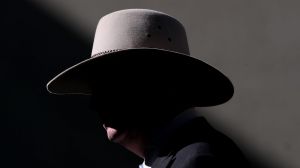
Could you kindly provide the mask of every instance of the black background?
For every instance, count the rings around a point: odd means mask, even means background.
[[[69,167],[75,168],[110,167],[136,167],[141,160],[120,146],[112,143],[108,141],[95,113],[87,109],[89,97],[83,96],[62,96],[50,95],[46,89],[46,83],[53,77],[62,70],[86,58],[90,55],[92,38],[89,42],[82,39],[75,33],[69,30],[60,23],[27,1],[6,1],[2,3],[1,8],[2,17],[1,22],[1,38],[2,46],[0,67],[1,81],[1,129],[1,154],[0,167],[7,168],[17,168],[21,167],[25,168],[42,167],[64,168]]]

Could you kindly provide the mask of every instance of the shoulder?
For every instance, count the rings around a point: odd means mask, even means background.
[[[211,148],[209,144],[204,142],[197,142],[188,145],[182,148],[178,151],[176,153],[176,157],[186,157],[187,154],[189,154],[189,156],[211,156],[212,154]]]
[[[215,146],[211,144],[204,142],[195,142],[184,147],[179,150],[173,155],[172,162],[170,163],[170,167],[173,168],[208,168],[231,167],[239,167],[248,168],[249,164],[247,160],[246,161],[242,154],[232,153],[231,154],[232,150],[224,148],[223,147],[221,154],[220,152],[216,152]]]

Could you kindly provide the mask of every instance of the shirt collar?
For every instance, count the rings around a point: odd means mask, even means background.
[[[139,165],[139,168],[152,168],[150,167],[145,164],[145,159],[143,163]]]

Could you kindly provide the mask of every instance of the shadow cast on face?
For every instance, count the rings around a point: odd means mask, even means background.
[[[186,96],[183,96],[181,86],[185,81],[178,77],[181,74],[174,72],[174,68],[170,68],[164,63],[156,63],[149,61],[142,64],[136,62],[130,63],[130,66],[119,61],[120,60],[115,60],[115,62],[111,62],[105,71],[100,71],[96,68],[93,72],[97,72],[97,78],[92,78],[93,81],[90,81],[92,90],[91,107],[94,110],[98,113],[102,122],[108,126],[122,129],[129,128],[152,129],[153,127],[157,127],[165,123],[177,114],[187,108],[192,106],[186,103]]]
[[[120,129],[150,129],[161,126],[186,108],[179,100],[176,95],[167,93],[167,89],[162,86],[156,86],[152,83],[148,81],[147,84],[139,82],[133,81],[129,83],[123,81],[121,85],[117,80],[116,81],[108,86],[103,86],[103,82],[97,89],[94,89],[93,94],[91,100],[91,108],[99,114],[101,122],[107,126]]]

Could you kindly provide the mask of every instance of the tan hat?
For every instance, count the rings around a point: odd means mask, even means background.
[[[47,88],[50,93],[59,94],[82,94],[91,95],[96,87],[116,87],[120,86],[133,80],[139,81],[139,77],[155,81],[158,86],[160,84],[176,90],[180,96],[184,96],[189,101],[198,106],[204,106],[215,105],[223,103],[230,99],[233,94],[233,87],[229,79],[216,69],[201,61],[190,56],[186,34],[183,25],[176,19],[164,13],[152,10],[144,9],[127,9],[111,13],[101,18],[98,24],[94,40],[91,58],[85,60],[67,69],[56,76],[47,84]],[[152,87],[152,85],[143,87],[145,89]]]

